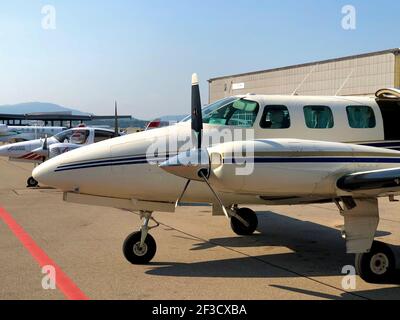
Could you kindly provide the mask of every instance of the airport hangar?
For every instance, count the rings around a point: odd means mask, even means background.
[[[364,96],[372,96],[381,88],[400,88],[400,48],[381,51],[321,61],[266,70],[219,77],[208,80],[209,84],[209,103],[232,95],[253,94],[313,95],[347,96],[351,95]]]

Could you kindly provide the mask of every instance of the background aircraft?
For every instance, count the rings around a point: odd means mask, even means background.
[[[122,135],[119,130],[118,121],[117,106],[115,106],[115,126],[114,130],[104,129],[105,128],[85,127],[84,125],[74,128],[62,131],[55,135],[49,138],[47,137],[30,141],[22,142],[6,145],[0,147],[0,156],[7,157],[12,161],[29,162],[36,164],[41,163],[47,160],[55,157],[61,154],[78,148]],[[27,181],[28,187],[35,187],[39,184],[33,177],[29,177]]]
[[[114,119],[116,115],[108,116],[100,116],[85,114],[72,114],[72,112],[44,112],[40,113],[18,114],[0,114],[0,121],[4,122],[0,126],[0,142],[15,142],[28,141],[52,136],[69,128],[73,128],[73,123],[81,123],[93,121]],[[44,123],[44,126],[32,125],[23,125],[23,122],[29,123],[33,122]],[[122,115],[118,115],[118,119],[132,119],[132,116]],[[54,123],[60,123],[60,126],[55,126]],[[64,126],[64,123],[68,123],[68,126]]]
[[[33,126],[9,126],[5,124],[0,124],[0,142],[10,142],[14,141],[17,142],[26,141],[48,137],[52,136],[61,132],[67,129],[67,127],[55,127]]]
[[[248,204],[287,205],[334,202],[344,219],[343,236],[346,240],[347,252],[356,254],[355,265],[361,277],[368,282],[388,281],[396,267],[395,255],[389,246],[374,240],[379,221],[378,197],[389,197],[392,201],[400,192],[400,152],[386,148],[398,149],[399,141],[391,141],[400,131],[400,127],[392,127],[394,120],[387,115],[397,113],[400,93],[395,90],[383,90],[377,93],[377,98],[347,97],[258,96],[252,95],[228,98],[211,105],[202,111],[197,76],[192,77],[192,117],[172,127],[157,129],[95,144],[50,160],[34,169],[33,175],[39,182],[64,190],[64,200],[84,204],[113,207],[140,212],[143,223],[139,232],[132,233],[125,241],[123,251],[127,260],[135,264],[148,263],[156,253],[156,240],[147,232],[153,227],[149,225],[154,211],[173,212],[180,202],[213,203],[213,215],[224,214],[230,221],[233,231],[239,235],[250,235],[257,229],[258,221],[255,211],[239,206]],[[254,128],[252,138],[243,137],[230,141],[209,145],[203,135],[219,136],[222,131]],[[162,152],[156,148],[154,152],[148,152],[158,142],[163,140],[180,142]],[[193,137],[193,145],[181,140],[177,136]],[[246,174],[237,174],[248,164],[253,169]],[[335,139],[346,143],[328,142]],[[370,144],[374,147],[359,144]]]

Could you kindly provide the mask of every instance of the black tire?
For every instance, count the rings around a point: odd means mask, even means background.
[[[238,235],[243,236],[248,236],[253,234],[256,230],[258,226],[258,219],[256,214],[253,210],[246,208],[241,208],[236,211],[237,214],[248,223],[250,223],[248,227],[244,225],[241,221],[234,217],[231,218],[231,227],[234,232]]]
[[[36,181],[33,177],[29,177],[27,181],[27,185],[29,188],[33,188],[38,186],[38,181]]]
[[[139,247],[141,239],[141,231],[135,232],[128,236],[124,242],[123,247],[123,253],[125,257],[130,263],[138,265],[146,264],[150,262],[154,258],[157,249],[156,242],[153,237],[149,233],[147,236],[143,247],[141,250]]]
[[[356,270],[358,274],[365,282],[378,284],[381,283],[386,283],[392,280],[396,267],[396,263],[394,254],[390,247],[386,244],[378,241],[374,241],[369,253],[356,254],[355,263]]]

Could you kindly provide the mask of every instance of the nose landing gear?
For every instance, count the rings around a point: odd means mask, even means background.
[[[243,236],[248,236],[253,234],[256,230],[258,226],[258,219],[256,214],[253,210],[246,208],[240,208],[234,207],[231,211],[231,227],[234,232],[238,235]]]
[[[141,217],[143,220],[143,224],[140,231],[132,233],[128,236],[124,242],[123,247],[123,253],[125,257],[130,263],[140,265],[149,263],[154,257],[156,253],[157,247],[156,242],[152,236],[147,232],[150,230],[159,226],[159,224],[152,216],[152,212],[141,212]],[[154,226],[149,226],[150,219],[152,220],[157,224]]]
[[[27,187],[30,188],[34,188],[38,186],[38,181],[36,181],[33,177],[29,177],[27,181]]]

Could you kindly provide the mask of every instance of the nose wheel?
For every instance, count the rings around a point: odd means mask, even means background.
[[[253,234],[256,230],[258,226],[258,219],[256,214],[253,210],[246,208],[233,208],[231,215],[231,227],[234,232],[238,235],[243,236],[248,236]]]
[[[27,187],[29,188],[33,188],[38,186],[38,181],[33,178],[34,177],[29,177],[27,181]]]
[[[390,247],[386,244],[378,241],[374,241],[370,251],[371,252],[358,254],[356,255],[355,264],[357,272],[361,278],[365,281],[369,283],[385,283],[391,280],[393,276],[396,267],[396,263],[394,254]]]
[[[156,242],[153,237],[149,233],[146,237],[145,241],[142,244],[141,239],[141,231],[133,233],[126,238],[123,245],[123,252],[125,257],[130,263],[138,265],[145,264],[149,263],[152,260],[156,253],[157,248],[156,246]]]
[[[156,240],[147,232],[151,229],[155,228],[159,226],[158,222],[151,217],[152,213],[150,212],[141,212],[141,217],[143,220],[143,224],[140,231],[132,233],[128,236],[124,242],[123,247],[123,253],[126,259],[131,263],[137,265],[141,265],[149,263],[154,257],[156,253],[157,249]],[[156,221],[156,225],[151,227],[149,225],[150,220]]]

